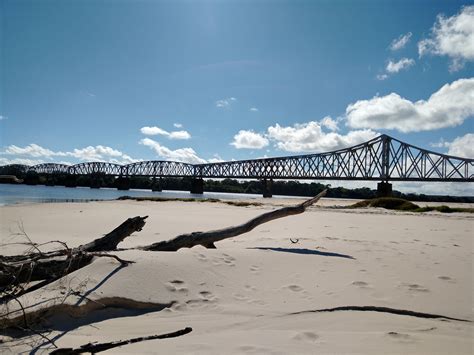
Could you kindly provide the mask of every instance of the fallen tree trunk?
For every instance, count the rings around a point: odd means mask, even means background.
[[[65,248],[61,250],[43,253],[39,252],[24,255],[8,256],[0,256],[0,291],[4,291],[23,283],[34,281],[46,280],[51,282],[57,279],[81,268],[91,263],[94,257],[99,256],[108,256],[113,257],[124,264],[129,263],[115,256],[101,254],[100,251],[113,251],[117,249],[117,245],[127,237],[133,233],[142,229],[148,216],[142,217],[138,216],[133,218],[128,219],[112,231],[104,236],[96,239],[88,244],[82,245],[76,248],[70,249],[64,244]]]
[[[140,250],[155,251],[176,251],[182,248],[190,248],[197,245],[201,245],[207,248],[215,248],[215,242],[249,232],[256,227],[269,221],[288,216],[303,213],[307,208],[315,203],[327,193],[326,189],[315,197],[295,206],[286,207],[265,213],[239,225],[217,230],[205,232],[194,232],[180,235],[171,240],[158,242],[147,246],[139,247]]]

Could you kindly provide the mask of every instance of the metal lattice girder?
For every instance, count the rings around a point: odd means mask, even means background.
[[[170,161],[145,161],[124,165],[101,162],[82,163],[70,166],[62,164],[42,164],[31,167],[24,166],[24,171],[32,170],[42,174],[65,173],[77,175],[88,175],[99,174],[119,176],[231,178],[272,179],[380,180],[421,181],[451,181],[470,182],[474,181],[474,159],[463,158],[445,155],[423,149],[403,142],[386,135],[382,135],[373,139],[349,148],[324,153],[282,157],[248,160],[201,164],[192,164]]]
[[[29,168],[29,171],[33,171],[39,174],[68,174],[71,166],[69,165],[64,164],[48,163],[42,163],[44,164],[39,164]]]

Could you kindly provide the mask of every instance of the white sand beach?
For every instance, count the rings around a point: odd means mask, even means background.
[[[105,353],[281,354],[473,354],[474,323],[447,319],[427,318],[352,308],[318,312],[312,311],[351,306],[372,306],[440,315],[474,321],[473,296],[473,214],[409,213],[375,209],[337,209],[330,206],[351,204],[355,201],[324,199],[304,213],[269,222],[246,234],[216,243],[217,249],[196,247],[175,252],[121,251],[113,253],[135,263],[123,268],[113,259],[99,258],[89,265],[46,287],[19,298],[28,312],[46,309],[54,304],[73,305],[57,309],[52,318],[45,314],[43,328],[52,329],[46,334],[59,347],[76,347],[93,341],[102,342],[170,332],[187,327],[193,327],[192,333],[173,339],[146,341],[113,349]],[[110,231],[129,217],[149,215],[145,228],[124,240],[118,247],[129,248],[171,238],[182,233],[215,229],[238,224],[281,205],[301,202],[301,199],[262,199],[263,206],[238,207],[220,203],[125,201],[17,205],[0,207],[2,254],[18,253],[26,247],[19,245],[4,245],[25,240],[16,234],[20,224],[30,239],[37,243],[60,239],[72,247],[86,243]],[[5,333],[0,339],[0,353],[46,353],[55,348],[51,344],[41,346],[46,340],[36,335],[16,339]],[[14,312],[19,306],[12,303],[2,306],[1,313]],[[71,295],[70,290],[80,291]]]

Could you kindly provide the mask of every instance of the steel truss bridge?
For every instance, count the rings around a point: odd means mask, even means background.
[[[171,161],[142,161],[125,165],[103,162],[93,162],[70,165],[47,163],[33,166],[19,165],[4,166],[0,168],[14,167],[26,173],[30,171],[40,174],[65,174],[77,176],[84,175],[105,175],[121,177],[191,177],[195,179],[210,178],[267,179],[357,180],[398,181],[431,181],[454,182],[474,182],[474,159],[457,157],[441,154],[411,145],[386,135],[382,135],[371,140],[351,147],[330,152],[292,156],[201,164],[193,164]]]

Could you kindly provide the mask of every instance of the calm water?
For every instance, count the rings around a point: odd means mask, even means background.
[[[214,193],[205,193],[202,195],[191,194],[185,191],[170,191],[154,192],[147,190],[132,189],[127,191],[121,191],[109,188],[93,189],[86,187],[67,188],[60,186],[44,186],[40,185],[34,186],[6,184],[0,184],[0,205],[9,205],[19,203],[69,202],[83,202],[97,200],[114,200],[121,196],[149,196],[169,198],[209,198],[232,199],[239,199],[258,198],[262,195],[248,194]]]

